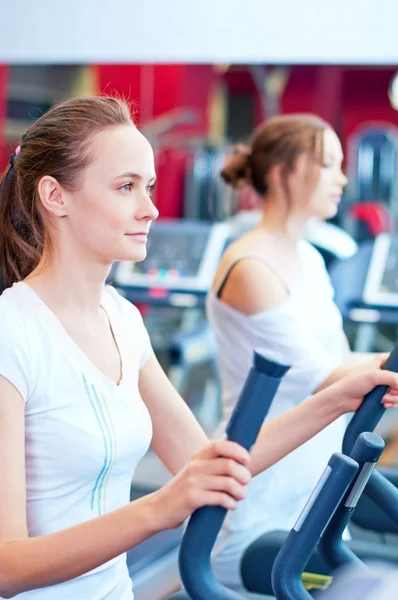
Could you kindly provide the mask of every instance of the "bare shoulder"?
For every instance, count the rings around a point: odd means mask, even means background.
[[[244,240],[238,240],[227,249],[220,263],[214,281],[213,290],[218,290],[230,269],[228,277],[222,291],[221,301],[245,315],[252,315],[282,305],[288,298],[288,293],[285,284],[274,268],[267,261],[260,252],[256,253],[252,245],[248,246]]]

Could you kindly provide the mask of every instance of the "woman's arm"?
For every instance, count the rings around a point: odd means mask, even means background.
[[[191,411],[169,380],[160,365],[152,350],[150,356],[144,366],[140,371],[139,382],[140,393],[150,413],[153,426],[153,436],[151,445],[164,464],[173,475],[183,467],[193,454],[197,452],[208,442],[208,438]]]
[[[365,395],[378,385],[385,385],[391,387],[384,397],[383,402],[386,408],[395,408],[398,404],[398,374],[373,368],[359,373],[353,373],[310,398],[293,409],[275,419],[264,424],[260,432],[253,450],[249,467],[254,476],[274,464],[289,453],[307,441],[339,417],[348,412],[355,412],[361,404]]]
[[[348,365],[354,366],[370,360],[376,357],[378,353],[350,351],[351,349],[347,338],[344,332],[342,332],[342,339],[343,351],[345,354],[344,362],[347,362]],[[384,356],[387,357],[387,354]]]
[[[324,382],[317,388],[316,392],[324,390],[329,386],[339,381],[350,374],[356,374],[360,375],[362,373],[372,369],[380,369],[381,367],[388,357],[388,353],[377,354],[355,353],[350,352],[347,356],[346,361],[344,366],[336,368]]]
[[[355,372],[318,393],[288,412],[262,426],[259,435],[252,451],[249,467],[252,475],[256,475],[265,470],[318,433],[328,425],[344,414],[358,409],[365,395],[377,385],[387,385],[394,389],[383,398],[386,408],[398,406],[398,375],[394,373],[374,367],[360,372]],[[155,358],[151,357],[142,370],[140,376],[140,389],[144,400],[154,417],[154,428],[153,447],[158,451],[163,462],[172,472],[181,467],[188,461],[192,453],[198,450],[205,442],[206,437],[183,400],[172,386]]]
[[[0,497],[0,596],[8,598],[28,590],[57,584],[77,577],[107,562],[161,530],[179,525],[198,507],[210,504],[221,505],[228,509],[236,508],[236,501],[244,497],[245,493],[244,485],[248,483],[250,475],[244,464],[250,459],[248,453],[236,444],[222,440],[205,445],[206,438],[197,427],[192,428],[192,420],[187,421],[198,440],[196,448],[202,448],[168,485],[156,492],[105,515],[53,534],[29,538],[26,517],[25,461],[24,434],[24,403],[21,395],[8,380],[0,376],[0,474],[2,483]]]

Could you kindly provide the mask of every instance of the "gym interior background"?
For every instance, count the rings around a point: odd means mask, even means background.
[[[342,229],[357,243],[374,239],[378,233],[394,230],[397,216],[398,99],[393,95],[398,87],[397,68],[390,66],[305,65],[280,66],[276,65],[108,64],[98,65],[1,65],[0,70],[0,115],[1,169],[7,164],[9,155],[28,125],[54,102],[76,95],[114,93],[129,99],[135,105],[135,121],[154,145],[158,178],[155,199],[162,219],[179,219],[182,234],[185,221],[197,220],[208,223],[227,223],[234,234],[249,226],[256,214],[256,198],[247,192],[237,196],[228,191],[217,176],[223,159],[232,144],[246,139],[257,124],[269,116],[279,113],[312,112],[320,115],[334,126],[342,142],[346,158],[345,166],[350,180],[334,224],[339,230],[332,230],[330,247],[323,247],[324,258],[331,263],[348,241],[339,237]],[[149,297],[139,299],[152,334],[152,340],[165,362],[175,362],[180,349],[172,348],[171,340],[198,328],[203,318],[196,314],[197,308],[173,307],[168,301]],[[361,350],[386,350],[396,337],[395,322],[369,328],[369,322],[358,328],[357,322],[347,317],[347,329],[351,341],[359,343]],[[203,383],[214,378],[215,367],[198,359],[204,345],[208,355],[209,341],[206,336],[201,344],[196,340],[188,354],[195,354],[198,363],[182,389],[192,404],[199,405],[197,398],[214,387]],[[205,412],[211,428],[218,413],[207,406]],[[163,283],[153,280],[153,288],[161,288]],[[347,253],[353,252],[348,244]]]
[[[355,64],[347,64],[349,57],[340,64],[333,64],[326,48],[309,51],[304,64],[299,64],[293,52],[291,64],[239,60],[235,62],[165,62],[159,48],[159,62],[112,61],[112,46],[106,61],[87,64],[74,59],[70,63],[54,48],[55,61],[51,63],[52,49],[46,49],[46,60],[35,58],[32,64],[18,54],[18,44],[1,51],[3,56],[17,57],[0,65],[0,169],[6,167],[10,153],[29,124],[55,102],[77,95],[116,94],[131,101],[135,108],[135,121],[151,142],[155,151],[158,178],[155,199],[162,220],[178,220],[172,231],[179,231],[179,237],[190,239],[192,221],[206,223],[208,234],[215,224],[226,223],[228,228],[219,238],[238,235],[256,219],[256,196],[247,192],[237,195],[227,190],[218,177],[223,158],[234,143],[245,141],[258,123],[272,115],[299,112],[314,112],[333,125],[342,142],[349,181],[337,215],[328,231],[312,231],[308,237],[322,250],[325,260],[333,268],[335,258],[347,258],[354,254],[358,243],[372,242],[380,233],[395,231],[398,212],[396,197],[398,193],[398,68],[391,43],[381,60],[368,51],[369,59],[354,57]],[[166,370],[208,431],[214,428],[219,417],[217,363],[211,335],[206,326],[202,300],[215,265],[211,265],[204,281],[183,295],[162,294],[161,266],[149,247],[148,268],[152,267],[152,276],[147,288],[143,282],[133,291],[134,281],[128,280],[129,297],[138,303],[144,315],[155,348]],[[346,290],[353,277],[340,277],[338,268],[333,278],[350,341],[359,350],[388,350],[396,340],[397,313],[389,306],[378,315],[362,305],[364,281],[358,283],[359,289]],[[197,260],[208,248],[206,234],[197,244]],[[214,264],[223,249],[222,242],[212,255]],[[153,252],[162,254],[162,246],[153,242]],[[6,7],[5,19],[12,19],[12,7]],[[29,52],[35,55],[36,40],[29,47]],[[361,262],[352,266],[355,272],[363,266]],[[76,11],[83,20],[85,16],[76,4]],[[361,305],[353,312],[353,301]],[[268,43],[264,40],[264,59]],[[20,26],[26,27],[27,15]],[[157,270],[160,279],[153,278]],[[44,2],[37,10],[44,10]]]
[[[55,48],[53,61],[51,47],[30,62],[28,53],[18,55],[18,44],[0,48],[0,168],[4,169],[25,128],[54,103],[75,95],[116,94],[134,103],[136,123],[154,146],[158,179],[154,198],[162,219],[154,227],[145,264],[127,269],[117,265],[111,275],[114,285],[142,310],[155,350],[167,372],[209,434],[215,429],[220,415],[217,357],[204,312],[204,298],[215,268],[226,244],[256,220],[257,198],[247,191],[238,195],[227,190],[218,177],[220,166],[233,143],[245,141],[258,123],[277,114],[313,112],[332,124],[342,142],[349,181],[336,217],[323,228],[317,223],[307,236],[321,250],[329,269],[352,348],[364,351],[389,351],[397,341],[398,309],[398,269],[395,238],[398,215],[398,54],[390,39],[391,54],[376,56],[378,44],[370,31],[368,56],[351,59],[348,55],[335,62],[328,54],[323,61],[321,48],[300,62],[292,50],[292,60],[272,58],[266,34],[272,15],[265,10],[262,56],[215,56],[206,60],[186,60],[167,60],[161,51],[140,62],[138,52],[114,57],[112,50],[99,52],[97,59],[88,61],[85,52],[60,58]],[[150,451],[136,471],[136,489],[158,485],[169,476]],[[398,465],[398,430],[394,413],[383,426],[388,445],[380,463],[390,466]],[[352,27],[353,36],[358,35],[360,12],[366,12],[363,1],[356,4],[358,23]],[[3,25],[15,16],[13,7],[3,7]],[[34,57],[37,37],[32,30],[31,51]],[[301,32],[310,26],[303,16]],[[340,44],[337,23],[334,43]],[[386,10],[396,8],[386,0]],[[336,12],[345,4],[336,2]],[[188,34],[183,37],[188,48]]]

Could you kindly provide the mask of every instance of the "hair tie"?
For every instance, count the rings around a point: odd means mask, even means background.
[[[234,156],[235,155],[239,155],[237,156],[245,157],[248,159],[252,152],[251,148],[249,146],[242,144],[237,144],[233,149]]]
[[[14,164],[15,158],[19,153],[21,148],[19,147],[21,146],[17,146],[15,150],[11,155],[9,161],[12,168],[14,167]]]

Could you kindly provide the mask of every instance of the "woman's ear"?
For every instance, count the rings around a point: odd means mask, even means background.
[[[50,176],[43,176],[40,181],[37,188],[40,200],[44,208],[53,215],[60,218],[67,216],[67,211],[65,193],[62,187],[56,179]]]
[[[265,182],[269,189],[276,189],[282,187],[284,187],[285,183],[286,175],[286,165],[283,163],[277,163],[270,168],[266,177],[266,181]]]

